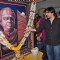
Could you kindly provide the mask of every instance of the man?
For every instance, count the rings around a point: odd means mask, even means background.
[[[46,47],[48,58],[48,60],[60,60],[60,19],[56,17],[55,9],[52,7],[48,7],[46,10],[46,16],[50,19],[45,20],[41,26],[37,29],[36,30],[34,29],[30,30],[33,31],[37,31],[38,34],[39,32],[40,31],[44,29],[45,29],[46,33],[46,39],[45,44],[46,42]]]
[[[2,9],[1,8],[0,15],[0,31],[2,31],[9,42],[14,45],[17,46],[17,29],[13,26],[15,26],[15,14],[13,10],[11,8],[7,7]],[[3,54],[6,54],[8,52],[9,54],[8,48],[7,50],[5,46],[2,46],[2,50]]]

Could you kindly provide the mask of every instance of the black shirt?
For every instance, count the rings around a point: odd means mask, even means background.
[[[41,26],[37,29],[36,28],[37,32],[38,33],[40,32],[38,31],[42,31],[40,30],[45,29],[46,33],[46,44],[53,45],[59,45],[60,43],[60,19],[59,18],[55,18],[53,21],[52,25],[50,21],[51,20],[45,20]]]

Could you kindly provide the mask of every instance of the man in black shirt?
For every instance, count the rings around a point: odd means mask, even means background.
[[[45,29],[46,33],[46,39],[45,44],[46,42],[46,47],[48,58],[48,60],[60,60],[60,19],[56,17],[55,9],[53,7],[49,7],[47,8],[46,9],[46,16],[49,18],[43,22],[43,23],[39,28],[35,30],[36,29],[32,29],[32,31],[37,31],[35,32],[40,33],[38,32],[44,29]]]

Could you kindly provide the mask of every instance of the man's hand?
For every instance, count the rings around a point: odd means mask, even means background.
[[[31,29],[32,32],[36,32],[36,29]]]
[[[36,32],[36,29],[29,26],[29,27],[26,28],[24,33],[28,32],[32,32],[30,31],[35,32]]]
[[[28,26],[28,30],[31,31],[35,32],[37,30],[35,28],[29,27]]]

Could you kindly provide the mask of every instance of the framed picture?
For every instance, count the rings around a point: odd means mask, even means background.
[[[22,39],[23,38],[25,29],[27,25],[27,4],[23,4],[9,3],[4,2],[6,3],[2,2],[0,2],[0,9],[1,13],[0,11],[1,18],[0,25],[0,30],[3,31],[4,34],[8,40],[12,45],[17,46],[20,42]],[[31,38],[31,33],[30,36],[26,39],[25,43],[22,47],[21,50],[21,54],[25,54],[29,53],[33,46],[33,42]],[[14,52],[10,50],[5,46],[1,44],[0,45],[0,58],[1,58],[5,57],[14,53]]]

